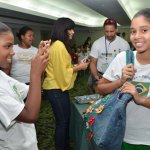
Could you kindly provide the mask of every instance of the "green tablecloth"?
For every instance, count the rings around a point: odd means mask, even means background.
[[[70,132],[71,140],[75,143],[76,147],[76,150],[98,150],[98,148],[96,144],[95,144],[93,140],[92,140],[90,144],[90,141],[86,139],[86,133],[84,125],[82,112],[88,108],[89,106],[89,104],[77,104],[77,103],[73,101],[71,104],[71,117],[70,128]]]

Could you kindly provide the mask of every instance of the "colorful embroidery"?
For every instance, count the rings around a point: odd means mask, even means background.
[[[90,107],[81,113],[84,115],[84,119],[87,132],[87,139],[90,140],[91,140],[94,134],[93,135],[92,129],[93,123],[94,125],[96,115],[102,113],[103,109],[104,110],[106,102],[110,99],[110,95],[107,95],[107,96],[101,99],[89,106]]]
[[[104,107],[104,105],[100,105],[96,110],[95,108],[96,112],[97,113],[101,113],[103,111]]]

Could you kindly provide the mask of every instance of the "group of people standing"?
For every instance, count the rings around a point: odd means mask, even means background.
[[[0,149],[23,150],[38,150],[35,128],[33,123],[37,120],[40,108],[41,100],[41,86],[42,84],[43,91],[50,102],[56,119],[55,140],[55,146],[56,150],[69,150],[69,129],[70,107],[69,90],[73,87],[78,71],[87,69],[89,62],[83,61],[77,64],[72,64],[71,57],[69,53],[70,48],[69,43],[75,32],[74,30],[75,24],[70,18],[59,18],[55,23],[52,29],[51,41],[41,41],[37,50],[32,45],[34,35],[32,29],[20,31],[18,35],[20,42],[20,44],[13,46],[14,42],[14,37],[12,31],[7,25],[0,22],[0,68],[11,75],[9,76],[0,70]],[[140,11],[133,17],[130,28],[131,32],[130,39],[136,50],[134,53],[135,65],[130,64],[126,66],[125,55],[125,50],[129,49],[128,43],[124,40],[116,35],[117,31],[117,22],[113,19],[109,19],[105,20],[103,28],[104,28],[105,35],[93,43],[90,55],[91,56],[90,65],[92,76],[92,82],[97,82],[97,89],[100,94],[104,95],[108,94],[121,87],[121,91],[124,93],[129,93],[133,95],[133,100],[127,106],[127,119],[125,135],[122,150],[146,150],[150,149],[150,144],[149,140],[150,136],[150,120],[149,116],[150,100],[149,86],[150,80],[150,43],[150,9],[148,8]],[[144,95],[139,95],[135,87],[137,82],[146,85],[147,89],[144,93]],[[28,71],[29,78],[19,79],[27,69]],[[25,68],[23,63],[28,64],[30,59],[31,62],[30,67]],[[19,76],[15,75],[16,69],[20,69]],[[132,83],[127,82],[128,79],[132,79]],[[20,60],[21,57],[22,59],[19,64],[15,64]],[[42,76],[44,75],[43,83],[42,80]],[[19,80],[25,83],[20,83]]]
[[[51,41],[41,41],[38,49],[32,46],[34,35],[33,30],[26,26],[20,29],[19,33],[17,35],[19,39],[20,43],[14,46],[14,37],[11,29],[4,23],[0,23],[0,66],[2,71],[0,71],[1,78],[0,83],[0,115],[1,113],[0,121],[1,119],[0,128],[0,149],[25,150],[38,150],[35,128],[33,123],[37,120],[41,102],[41,86],[42,84],[43,91],[46,96],[50,101],[56,119],[55,146],[57,150],[65,150],[69,149],[69,129],[70,107],[70,103],[68,90],[72,88],[77,75],[78,71],[87,69],[88,63],[84,62],[74,65],[71,62],[71,57],[69,51],[69,42],[72,38],[74,34],[74,30],[75,24],[71,19],[67,18],[59,18],[55,23],[52,29]],[[42,83],[42,81],[44,74],[44,79]],[[23,82],[25,83],[20,83],[19,81]],[[5,75],[8,74],[9,76]]]

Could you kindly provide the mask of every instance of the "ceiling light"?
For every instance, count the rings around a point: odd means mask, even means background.
[[[102,26],[103,23],[106,18],[93,10],[87,7],[81,3],[77,0],[55,0],[25,0],[27,1],[21,0],[15,0],[15,2],[14,4],[14,0],[0,0],[0,7],[12,10],[26,13],[34,15],[57,20],[55,19],[62,17],[68,17],[72,19],[77,24],[90,27],[98,27]]]

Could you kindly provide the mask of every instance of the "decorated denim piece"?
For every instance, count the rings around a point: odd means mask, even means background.
[[[92,105],[84,112],[83,111],[85,124],[87,131],[89,141],[93,136],[95,143],[99,146],[100,150],[120,150],[121,148],[125,130],[126,118],[126,106],[128,102],[133,98],[130,94],[123,94],[117,89],[116,91],[111,94],[110,94],[96,102]],[[134,65],[134,61],[133,56],[131,51],[127,51],[126,53],[127,57],[126,63],[129,64],[129,63],[133,63]]]

